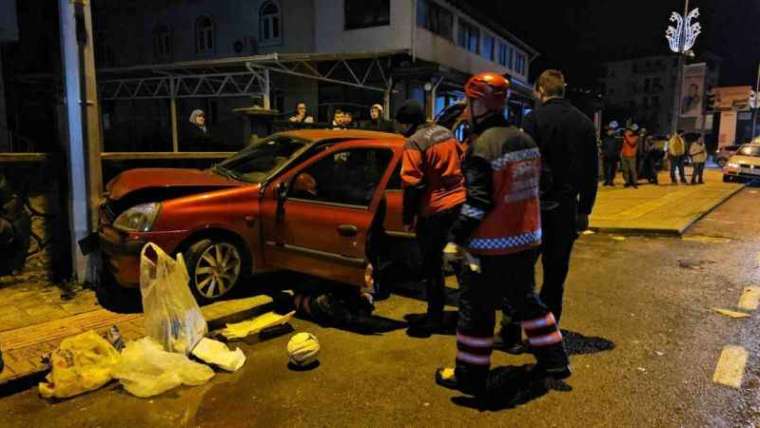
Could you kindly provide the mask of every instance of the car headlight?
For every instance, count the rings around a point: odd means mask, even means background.
[[[727,163],[726,167],[730,169],[739,169],[739,164],[730,162],[728,163]]]
[[[114,228],[127,232],[148,232],[151,230],[160,210],[161,203],[148,203],[135,206],[125,211],[117,217],[113,224]]]

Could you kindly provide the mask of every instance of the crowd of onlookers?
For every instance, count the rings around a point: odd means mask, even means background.
[[[388,132],[395,132],[395,128],[393,122],[384,118],[384,107],[378,103],[371,106],[369,113],[369,120],[361,121],[355,121],[352,112],[336,109],[333,114],[333,118],[330,124],[332,129],[346,129],[355,128],[379,131]],[[308,112],[306,104],[302,102],[297,104],[296,113],[289,118],[289,122],[300,124],[314,124],[316,119]]]
[[[665,163],[669,164],[671,184],[703,184],[704,167],[707,160],[707,151],[703,135],[699,135],[693,141],[687,142],[683,131],[670,135],[665,143],[661,145],[657,137],[634,124],[622,128],[614,121],[607,126],[605,135],[601,142],[601,152],[604,186],[614,186],[618,168],[622,171],[625,187],[638,188],[639,179],[647,180],[651,184],[659,184],[658,172]],[[693,168],[690,183],[685,174],[685,165],[689,160]]]

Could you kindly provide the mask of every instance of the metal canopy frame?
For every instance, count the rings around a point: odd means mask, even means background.
[[[248,97],[261,98],[263,109],[270,109],[271,80],[269,74],[273,72],[384,93],[385,111],[388,114],[393,81],[391,75],[391,56],[408,52],[404,50],[385,51],[338,54],[272,54],[198,61],[104,69],[100,70],[99,91],[101,100],[170,100],[173,151],[178,153],[178,137],[176,100],[184,98],[207,98]],[[374,84],[382,81],[381,87]]]

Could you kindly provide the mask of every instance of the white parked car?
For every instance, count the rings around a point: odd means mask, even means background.
[[[751,180],[760,179],[760,138],[753,140],[753,143],[742,145],[736,153],[728,159],[728,161],[723,169],[723,179],[725,182],[734,181],[741,181],[749,179]]]

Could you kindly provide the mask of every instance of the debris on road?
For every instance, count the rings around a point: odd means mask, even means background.
[[[628,238],[626,238],[622,236],[612,236],[612,240],[619,241],[624,241]]]
[[[194,347],[192,355],[206,363],[210,364],[230,372],[234,372],[240,369],[246,361],[246,356],[239,347],[232,351],[223,343],[212,339],[204,338]]]
[[[739,309],[749,311],[755,311],[760,305],[760,287],[746,287],[743,291],[738,307]]]
[[[98,389],[112,380],[112,369],[119,363],[119,352],[108,342],[92,330],[85,333],[72,337],[63,340],[57,349],[51,353],[50,358],[52,369],[43,382],[39,383],[38,388],[41,396],[47,398],[67,398]]]
[[[586,230],[582,232],[582,235],[593,235],[597,232],[595,232],[591,230]]]
[[[320,345],[317,339],[313,334],[304,332],[294,335],[287,344],[287,350],[289,363],[297,367],[304,368],[314,365],[318,361],[317,359],[320,349]]]
[[[203,364],[192,361],[184,354],[165,351],[160,343],[151,338],[147,337],[136,341],[129,342],[121,355],[121,359],[113,371],[114,378],[118,379],[126,391],[138,397],[145,398],[155,396],[184,384],[196,386],[207,383],[215,374],[211,368]]]
[[[285,315],[281,315],[271,312],[264,314],[250,320],[232,324],[227,324],[225,329],[221,331],[222,336],[228,340],[233,340],[242,339],[249,336],[258,334],[267,329],[278,326],[284,325],[290,322],[296,312],[293,311]]]
[[[745,313],[726,309],[717,308],[713,308],[713,311],[725,316],[736,319],[745,318],[750,317],[750,314]]]

